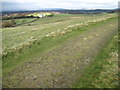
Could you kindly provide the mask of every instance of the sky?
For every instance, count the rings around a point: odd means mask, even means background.
[[[2,0],[2,10],[8,10],[6,11],[13,10],[37,10],[47,8],[56,8],[71,9],[113,9],[118,8],[118,4],[119,0]]]

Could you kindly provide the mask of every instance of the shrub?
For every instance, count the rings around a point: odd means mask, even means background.
[[[12,22],[15,26],[16,22],[15,19],[11,19],[11,24]]]
[[[46,16],[51,17],[55,15],[53,14],[50,14]]]
[[[2,28],[11,27],[15,25],[11,22],[5,22],[3,23],[2,24]]]

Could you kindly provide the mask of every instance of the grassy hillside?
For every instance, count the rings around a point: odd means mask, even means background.
[[[31,26],[28,26],[27,24],[24,26],[22,25],[18,27],[10,28],[4,28],[3,31],[3,50],[7,48],[14,47],[14,46],[17,47],[22,44],[28,42],[31,37],[34,37],[40,40],[41,38],[46,37],[44,36],[52,32],[56,32],[63,31],[70,26],[78,24],[83,23],[90,21],[97,20],[103,18],[114,16],[116,15],[112,14],[114,15],[108,14],[103,15],[105,14],[91,15],[71,15],[67,14],[69,15],[60,14],[59,16],[59,14],[52,17],[44,18],[40,19],[35,22],[31,23]]]
[[[45,35],[43,35],[44,38],[39,38],[37,37],[41,37],[40,35],[45,32],[51,32],[52,30],[50,28],[46,29],[42,32],[39,31],[39,34],[38,31],[33,32],[34,34],[38,34],[40,36],[35,35],[34,35],[27,40],[29,41],[26,41],[30,43],[27,43],[22,39],[26,39],[24,38],[27,37],[31,34],[33,33],[26,30],[23,31],[28,33],[24,34],[21,34],[19,38],[18,31],[16,30],[20,30],[18,29],[14,30],[15,28],[19,28],[20,27],[16,27],[13,29],[12,27],[13,31],[12,30],[8,30],[2,29],[4,30],[3,32],[3,47],[4,49],[4,44],[7,45],[4,41],[4,37],[7,39],[9,38],[5,37],[4,35],[4,31],[5,32],[10,32],[9,34],[8,33],[7,34],[12,36],[11,38],[8,39],[12,39],[11,40],[6,42],[9,44],[9,48],[10,47],[10,43],[12,43],[13,41],[12,47],[14,48],[10,49],[6,49],[7,52],[5,53],[9,53],[4,57],[3,58],[3,72],[4,70],[3,74],[6,73],[10,72],[12,70],[19,65],[20,65],[25,62],[28,61],[29,61],[30,58],[35,57],[36,57],[41,54],[53,48],[55,48],[63,43],[73,37],[76,36],[85,31],[95,27],[97,25],[104,24],[103,23],[104,22],[99,23],[95,25],[92,25],[92,24],[87,27],[86,26],[82,27],[70,27],[70,30],[74,31],[71,33],[68,32],[68,34],[62,36],[58,34],[58,36],[54,37],[45,37]],[[25,42],[25,44],[21,45],[22,46],[17,46],[17,42]],[[25,27],[29,27],[27,26],[23,26],[24,27],[19,29],[22,30]],[[15,34],[10,34],[11,33],[13,32],[16,32],[16,34],[14,33]],[[14,41],[15,38],[18,41]],[[15,48],[17,47],[20,48],[20,49]],[[109,22],[107,21],[105,22],[104,23]],[[6,29],[10,29],[12,28],[8,28]],[[63,31],[67,31],[65,30],[63,29]],[[14,36],[14,38],[12,38],[12,37]],[[58,19],[60,18],[55,18]],[[54,27],[53,30],[55,29]],[[64,24],[63,22],[62,24]],[[55,27],[57,27],[56,25]],[[62,26],[61,28],[63,28]],[[66,28],[65,26],[64,28]]]
[[[30,83],[26,83],[24,82],[30,82],[28,80],[30,79],[31,84],[32,83],[34,83],[31,87],[41,87],[36,85],[35,83],[39,83],[42,77],[43,80],[41,82],[43,85],[42,87],[48,86],[49,87],[57,87],[61,85],[63,87],[66,87],[71,86],[68,84],[73,84],[72,80],[76,82],[75,75],[77,75],[76,78],[80,76],[79,75],[84,69],[80,69],[87,65],[85,61],[86,57],[90,57],[90,60],[94,58],[97,54],[105,45],[117,31],[117,14],[90,14],[92,15],[82,14],[73,15],[71,14],[58,14],[52,17],[41,18],[31,23],[17,26],[18,27],[5,28],[2,30],[3,34],[3,61],[2,59],[3,67],[3,75],[4,75],[3,79],[4,87],[16,87],[21,86],[26,87],[30,85]],[[38,75],[42,75],[43,70],[48,72],[47,74],[43,73],[43,75],[47,77],[38,76],[39,78],[39,79],[34,79],[37,81],[35,81],[31,78],[33,74]],[[98,59],[97,60],[107,55],[106,53],[110,52],[109,48],[107,48],[108,52],[105,52],[105,55],[101,54],[98,55]],[[78,81],[75,87],[85,87],[83,86],[78,86],[81,85],[81,80],[80,83]],[[60,79],[62,75],[65,78],[66,82]],[[94,68],[90,70],[90,74],[92,77],[92,71]],[[95,68],[97,71],[96,67],[97,63],[91,62],[95,64]],[[30,76],[31,77],[27,80],[25,78]],[[58,82],[54,85],[53,81]],[[87,85],[83,82],[82,81],[83,85]],[[64,82],[64,83],[62,84],[60,84],[60,82]],[[56,81],[56,78],[60,80]],[[104,66],[108,69],[109,67]],[[67,74],[71,76],[66,76]],[[74,79],[71,77],[73,75]],[[83,81],[85,81],[86,82],[87,81],[83,79]],[[66,81],[68,81],[72,82],[70,83]],[[94,87],[89,84],[89,86]],[[54,75],[51,74],[54,72]],[[78,62],[79,60],[79,63],[75,63]],[[61,69],[66,68],[63,70]],[[65,83],[66,85],[64,86],[64,84]],[[65,72],[67,73],[62,73]],[[23,73],[25,74],[20,74]],[[29,75],[27,74],[30,73]],[[87,77],[86,75],[85,78]],[[47,79],[48,76],[48,81]],[[100,86],[103,87],[105,86]]]

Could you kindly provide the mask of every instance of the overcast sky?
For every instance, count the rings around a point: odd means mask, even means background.
[[[3,10],[32,10],[44,8],[56,8],[71,9],[114,9],[118,7],[118,1],[120,0],[2,0]]]

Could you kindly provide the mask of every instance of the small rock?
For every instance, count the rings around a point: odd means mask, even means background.
[[[85,40],[87,40],[87,38],[82,38]]]
[[[95,36],[99,36],[99,34],[95,34]]]
[[[34,76],[35,79],[37,76]]]
[[[110,26],[115,26],[111,24]]]
[[[28,77],[24,78],[27,79],[28,79]]]

